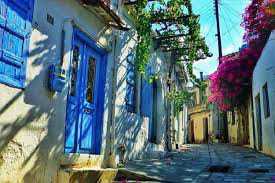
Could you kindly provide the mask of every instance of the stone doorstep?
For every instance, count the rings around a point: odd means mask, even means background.
[[[144,182],[142,181],[155,182],[166,182],[168,181],[164,179],[164,178],[156,176],[151,176],[147,175],[143,172],[134,171],[130,170],[128,170],[125,168],[120,168],[118,171],[119,176],[125,177],[128,180],[136,180],[140,181]]]
[[[118,172],[118,169],[106,168],[107,169],[99,168],[60,168],[58,172],[57,179],[57,183],[104,183],[113,182],[117,176]]]
[[[80,168],[70,167],[66,167],[68,168],[60,168],[58,172],[57,181],[57,183],[109,183],[118,181],[118,179],[123,178],[130,180],[144,182],[146,181],[151,182],[166,182],[165,180],[158,178],[160,177],[155,177],[149,176],[139,172],[130,171],[125,169],[101,168],[90,168],[86,167]]]

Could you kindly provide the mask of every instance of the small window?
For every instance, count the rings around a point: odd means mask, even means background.
[[[73,56],[72,71],[71,85],[70,89],[71,88],[70,94],[71,96],[75,96],[75,91],[77,78],[78,72],[79,56],[79,47],[77,46],[74,47]]]
[[[201,89],[200,92],[200,103],[202,104],[206,103],[207,99],[206,94],[206,90],[205,89]]]
[[[268,118],[270,116],[270,112],[269,101],[268,89],[267,82],[263,87],[263,98],[264,112],[265,118]]]
[[[96,59],[92,57],[90,57],[88,61],[89,62],[88,65],[88,75],[87,84],[88,88],[87,86],[87,91],[86,98],[87,102],[92,103],[93,103],[94,97],[94,92],[96,76]]]
[[[135,58],[133,54],[131,53],[130,53],[127,58],[127,77],[126,82],[127,80],[126,100],[126,103],[127,111],[133,113],[135,112],[136,96],[136,80],[135,63]]]

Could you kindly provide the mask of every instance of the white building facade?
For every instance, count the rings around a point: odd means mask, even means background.
[[[167,87],[167,78],[169,58],[158,50],[152,50],[152,55],[148,66],[151,73],[159,75],[159,79],[150,84],[132,69],[137,37],[133,18],[128,15],[126,8],[107,12],[102,16],[100,6],[95,6],[74,0],[38,0],[10,1],[0,0],[0,5],[4,10],[1,15],[0,28],[1,39],[0,80],[0,182],[37,183],[50,183],[58,181],[58,173],[61,167],[92,168],[103,168],[115,166],[112,162],[114,156],[118,155],[121,161],[147,157],[156,157],[167,149],[167,123],[168,115],[165,102]],[[49,91],[50,69],[52,65],[56,66],[53,75],[65,83],[62,92]],[[108,22],[112,21],[116,23],[115,27]],[[115,11],[119,16],[113,16]]]
[[[250,130],[250,143],[251,147],[256,147],[256,149],[270,155],[275,156],[275,111],[275,64],[274,60],[275,56],[275,32],[273,31],[270,36],[261,55],[253,72],[252,90],[254,118],[254,122],[251,120],[249,128]]]

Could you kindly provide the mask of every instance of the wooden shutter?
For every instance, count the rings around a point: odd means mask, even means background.
[[[14,87],[23,88],[26,75],[26,61],[28,53],[29,41],[31,30],[31,24],[33,9],[33,0],[0,0],[0,56],[0,82]]]
[[[127,82],[126,99],[126,103],[127,111],[133,113],[135,110],[135,79],[136,75],[135,72],[134,59],[134,55],[131,53],[130,53],[127,58],[127,77],[126,82]]]

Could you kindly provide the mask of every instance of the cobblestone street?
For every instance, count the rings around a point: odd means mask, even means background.
[[[200,144],[198,145],[188,145],[182,146],[178,152],[174,152],[168,153],[158,159],[150,160],[131,161],[126,165],[125,169],[140,174],[145,175],[163,182],[172,182],[176,183],[191,182],[211,183],[230,182],[234,183],[241,182],[266,182],[275,183],[275,159],[251,149],[243,147],[226,144],[221,144],[209,145],[209,147],[205,144]],[[230,167],[227,173],[213,172],[208,171],[210,165],[222,165]]]

